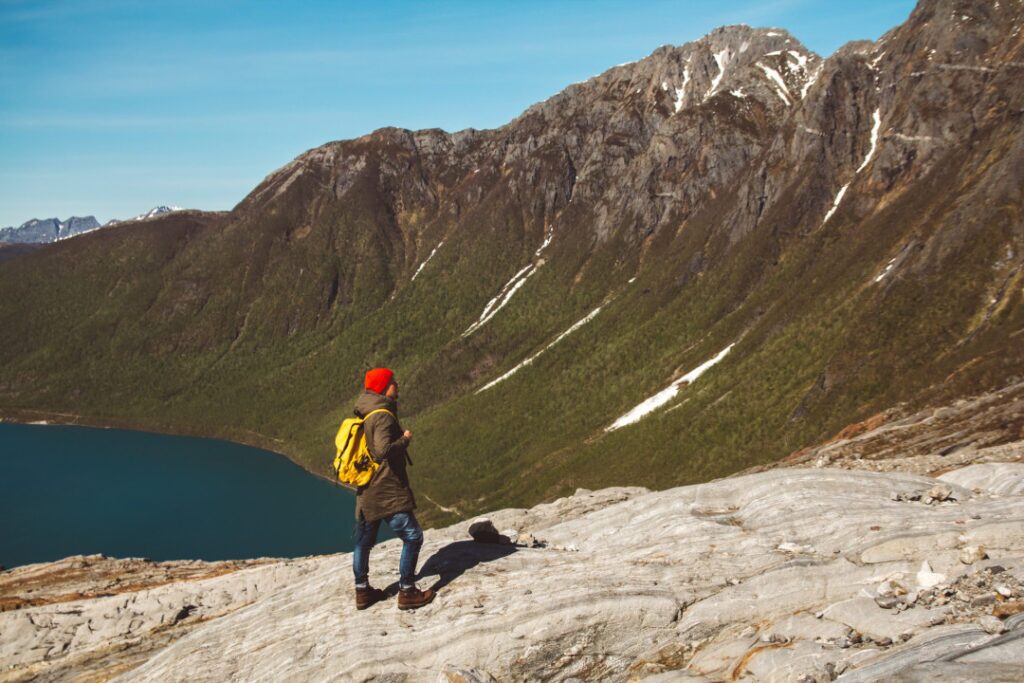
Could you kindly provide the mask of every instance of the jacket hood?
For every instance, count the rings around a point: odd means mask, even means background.
[[[389,410],[397,416],[397,403],[396,401],[381,394],[366,390],[356,400],[354,412],[358,417],[364,417],[371,411],[383,408]]]

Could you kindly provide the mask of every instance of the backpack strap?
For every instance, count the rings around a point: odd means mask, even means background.
[[[389,414],[397,418],[393,412],[386,408],[380,408],[373,410],[366,414],[363,418],[364,422],[370,416],[376,413],[384,412]]]
[[[397,416],[391,411],[385,408],[378,408],[367,413],[363,418],[364,425],[366,421],[371,415],[378,413],[386,413],[392,416],[397,420]],[[381,464],[382,460],[375,455],[371,452],[370,455],[377,464]],[[369,451],[369,444],[367,448]]]

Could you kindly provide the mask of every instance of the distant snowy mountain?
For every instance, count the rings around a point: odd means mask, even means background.
[[[32,219],[15,228],[11,227],[0,229],[0,242],[13,243],[49,243],[99,228],[101,224],[92,216],[81,217],[73,216],[62,222],[58,218],[38,219]]]
[[[114,218],[104,225],[111,225],[119,223],[149,219],[161,215],[183,210],[183,207],[161,205],[151,209],[148,211],[128,219],[119,220]]]
[[[183,207],[161,205],[128,219],[113,219],[101,225],[94,216],[79,217],[73,216],[62,222],[58,218],[32,219],[17,227],[0,228],[0,243],[50,243],[100,228],[127,222],[144,220],[183,210]]]

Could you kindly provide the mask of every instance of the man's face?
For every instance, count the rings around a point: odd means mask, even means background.
[[[386,389],[385,396],[392,399],[397,399],[399,394],[398,385],[397,381],[392,381]]]

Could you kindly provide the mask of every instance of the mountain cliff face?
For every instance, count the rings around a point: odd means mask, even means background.
[[[13,416],[61,413],[72,419],[226,436],[285,452],[315,471],[325,471],[337,422],[348,412],[365,368],[388,364],[402,378],[404,422],[415,431],[413,474],[428,518],[435,521],[607,484],[665,486],[699,481],[780,458],[886,408],[910,409],[1010,384],[1024,372],[1021,189],[1024,185],[1021,1],[922,0],[907,22],[874,42],[851,43],[824,60],[783,31],[732,26],[573,85],[497,130],[386,130],[312,149],[269,176],[228,214],[175,214],[126,229],[117,227],[6,262],[0,268],[0,409]],[[999,439],[1020,439],[1018,423],[1008,422]]]

